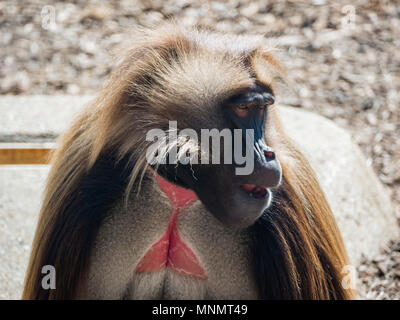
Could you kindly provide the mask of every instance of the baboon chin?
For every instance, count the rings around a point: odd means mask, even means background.
[[[194,165],[190,167],[186,168],[182,166],[169,168],[174,174],[168,174],[168,168],[159,169],[158,173],[170,181],[176,184],[190,189],[194,191],[202,202],[215,217],[226,226],[240,229],[252,225],[265,211],[272,203],[274,190],[279,186],[281,179],[281,168],[278,160],[274,159],[260,165],[252,174],[245,176],[239,176],[234,174],[234,167],[223,165],[202,167]]]
[[[202,202],[215,217],[228,226],[239,228],[247,227],[252,224],[261,216],[271,203],[273,195],[271,189],[278,187],[281,181],[282,171],[279,161],[275,152],[267,143],[266,131],[269,129],[267,123],[269,113],[275,99],[271,85],[266,83],[262,84],[256,80],[252,80],[249,75],[249,86],[242,88],[224,100],[218,97],[211,97],[208,98],[217,100],[211,108],[204,108],[196,110],[198,117],[209,119],[200,130],[201,131],[205,129],[216,134],[211,137],[211,143],[216,143],[216,149],[212,149],[211,144],[207,158],[196,159],[196,164],[166,164],[156,169],[168,179],[194,190]],[[176,120],[178,126],[183,118],[180,111],[174,115],[172,113],[170,121]],[[215,158],[213,152],[217,151],[222,159],[217,159],[218,164],[210,164]],[[166,151],[162,159],[169,158],[170,154]],[[185,142],[179,144],[179,148],[185,148]],[[243,164],[236,164],[237,160],[243,160]],[[193,125],[188,129],[197,131]],[[198,146],[198,149],[204,151],[202,146]],[[170,150],[165,145],[163,150]],[[223,136],[223,143],[219,140]],[[224,90],[230,90],[227,86]],[[199,132],[195,133],[198,134],[204,136]]]
[[[53,158],[25,282],[23,299],[350,299],[354,294],[341,286],[341,270],[348,262],[340,234],[328,203],[307,160],[292,144],[282,129],[276,110],[276,79],[284,78],[283,69],[273,55],[273,49],[263,43],[262,37],[225,35],[185,28],[170,23],[151,30],[139,30],[132,45],[126,44],[126,49],[100,95],[61,138]],[[54,265],[57,277],[56,290],[44,290],[41,285],[43,265]],[[171,156],[173,149],[177,156],[178,161]]]

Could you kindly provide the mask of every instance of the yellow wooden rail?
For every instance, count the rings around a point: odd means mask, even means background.
[[[33,164],[48,164],[49,158],[51,153],[55,146],[55,143],[0,143],[0,165],[10,165]]]

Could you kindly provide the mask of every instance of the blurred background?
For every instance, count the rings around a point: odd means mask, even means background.
[[[323,0],[305,1],[256,1],[234,0],[223,1],[189,0],[56,1],[44,0],[0,0],[0,95],[63,94],[94,94],[100,90],[102,84],[114,65],[113,55],[129,36],[133,26],[152,26],[164,20],[173,18],[179,23],[189,26],[198,25],[212,30],[242,34],[263,34],[280,48],[278,54],[287,72],[289,82],[278,96],[278,102],[318,113],[330,119],[349,131],[380,179],[391,191],[399,218],[400,211],[400,1],[327,1]],[[361,296],[374,299],[400,299],[400,242],[394,242],[373,261],[365,261],[358,270],[362,285]]]

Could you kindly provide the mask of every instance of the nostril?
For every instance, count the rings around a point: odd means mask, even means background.
[[[264,154],[267,160],[274,160],[275,158],[275,152],[273,151],[264,151]]]

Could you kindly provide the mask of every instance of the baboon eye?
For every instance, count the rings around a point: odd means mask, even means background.
[[[240,117],[243,118],[247,116],[249,111],[249,106],[244,104],[240,104],[233,107],[233,111]]]

